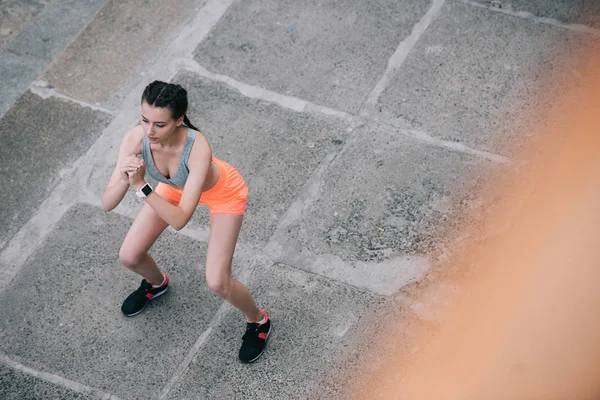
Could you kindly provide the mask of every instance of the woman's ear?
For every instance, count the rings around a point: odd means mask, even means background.
[[[176,124],[177,127],[180,127],[182,125],[184,118],[184,116],[181,116],[181,117],[177,119]]]

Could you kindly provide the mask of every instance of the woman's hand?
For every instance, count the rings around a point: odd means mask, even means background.
[[[135,190],[139,190],[145,183],[144,178],[146,170],[146,167],[142,160],[141,161],[140,165],[136,170],[127,172],[129,182],[130,186],[134,188]]]
[[[143,160],[137,158],[135,154],[130,155],[124,158],[119,166],[119,170],[121,175],[121,179],[130,183],[130,174],[138,171],[143,165]],[[142,177],[143,179],[143,174]]]

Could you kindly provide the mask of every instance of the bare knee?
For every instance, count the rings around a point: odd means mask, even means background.
[[[140,263],[144,255],[129,248],[125,246],[122,246],[119,253],[119,257],[121,264],[130,269],[135,270],[136,266]]]
[[[225,299],[229,295],[230,291],[231,283],[231,278],[227,276],[217,275],[207,275],[207,284],[210,290],[214,292],[218,296]]]

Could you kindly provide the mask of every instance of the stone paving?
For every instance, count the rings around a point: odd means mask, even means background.
[[[0,399],[290,399],[351,398],[353,388],[371,371],[365,361],[371,335],[381,334],[408,307],[415,318],[434,319],[423,302],[411,306],[398,292],[422,279],[453,246],[445,230],[478,204],[477,194],[489,174],[509,167],[529,123],[525,117],[536,105],[531,99],[547,86],[547,75],[564,68],[577,76],[577,59],[568,56],[589,45],[600,46],[600,5],[597,1],[377,0],[316,1],[156,0],[8,0],[0,2],[0,145],[2,195],[0,251]],[[141,205],[131,192],[111,214],[102,210],[99,199],[111,173],[123,133],[139,122],[139,98],[144,87],[155,78],[180,83],[190,94],[189,118],[207,135],[216,155],[237,167],[250,185],[250,198],[234,261],[234,275],[246,284],[274,321],[274,331],[264,356],[252,366],[239,364],[236,354],[244,327],[244,317],[212,294],[206,286],[203,269],[208,235],[208,210],[200,209],[180,233],[168,228],[150,252],[170,274],[172,291],[131,320],[120,315],[120,303],[140,280],[118,263],[118,248]],[[432,291],[431,302],[442,302],[448,287],[444,293]]]

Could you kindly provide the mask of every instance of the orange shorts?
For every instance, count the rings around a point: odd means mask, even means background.
[[[220,174],[217,183],[210,189],[202,193],[198,204],[206,204],[211,214],[230,214],[243,215],[246,207],[248,192],[247,186],[241,174],[231,165],[223,161],[213,157],[212,161],[220,168]],[[178,204],[182,196],[182,190],[172,186],[159,182],[155,190],[159,195],[165,199]]]

